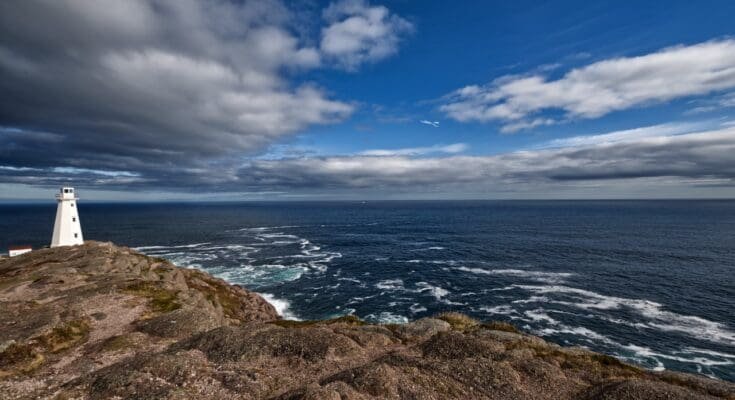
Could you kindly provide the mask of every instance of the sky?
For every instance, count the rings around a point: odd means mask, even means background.
[[[0,2],[0,201],[46,200],[62,185],[74,186],[82,199],[107,201],[216,200],[518,199],[735,198],[735,5],[734,1],[511,1],[401,1],[79,0],[11,0]]]

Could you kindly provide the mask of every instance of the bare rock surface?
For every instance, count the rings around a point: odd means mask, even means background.
[[[576,348],[564,348],[518,331],[507,323],[482,323],[460,314],[448,313],[402,325],[372,325],[350,316],[326,321],[287,321],[279,319],[274,308],[260,296],[196,270],[179,268],[164,260],[149,257],[109,243],[88,242],[81,246],[45,249],[0,261],[0,398],[5,399],[434,399],[735,399],[735,384],[682,373],[645,371],[608,356]]]

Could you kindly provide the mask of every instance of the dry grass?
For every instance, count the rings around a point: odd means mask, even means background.
[[[317,325],[324,325],[337,324],[339,323],[354,326],[359,326],[366,325],[366,323],[357,317],[352,315],[348,315],[328,320],[309,320],[305,321],[285,320],[276,320],[269,323],[286,328],[296,328],[309,327]]]
[[[0,353],[0,378],[20,374],[29,374],[41,366],[45,361],[44,353],[57,353],[76,346],[86,341],[89,335],[90,326],[87,319],[80,319],[61,323],[47,332],[24,343],[13,343]]]
[[[89,334],[90,328],[88,321],[84,319],[65,322],[55,327],[49,332],[41,336],[39,342],[50,352],[55,353],[73,347],[81,342],[86,340]]]
[[[146,282],[144,281],[135,283],[127,287],[124,292],[144,297],[149,299],[149,307],[153,312],[160,313],[170,312],[180,308],[182,306],[176,301],[177,297],[176,292],[163,288],[153,282]]]
[[[520,330],[510,323],[497,321],[490,321],[492,322],[481,323],[481,327],[485,329],[498,331],[502,331],[520,334],[521,332]]]
[[[128,337],[123,335],[116,335],[118,336],[113,336],[107,339],[102,343],[101,347],[103,351],[112,352],[123,350],[131,348],[135,346],[135,342]]]
[[[474,329],[480,325],[480,322],[464,314],[459,313],[455,312],[445,312],[439,314],[434,317],[438,319],[443,320],[451,325],[452,329],[458,331],[462,332],[466,332]]]

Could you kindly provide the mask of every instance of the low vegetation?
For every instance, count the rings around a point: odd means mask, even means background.
[[[181,304],[177,300],[177,296],[175,291],[169,290],[161,287],[156,282],[142,281],[129,285],[124,291],[124,292],[144,297],[149,299],[149,307],[153,313],[164,313],[173,311],[180,308]]]

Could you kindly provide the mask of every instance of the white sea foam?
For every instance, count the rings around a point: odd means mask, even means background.
[[[569,334],[583,337],[585,339],[593,342],[602,343],[619,347],[623,346],[604,335],[598,333],[588,328],[579,326],[577,327],[572,327],[561,324],[556,324],[554,328],[549,327],[540,329],[535,329],[532,331],[540,336],[548,336],[556,334]]]
[[[339,279],[337,280],[351,282],[359,284],[362,284],[363,282],[357,279],[346,277],[341,277],[336,279]]]
[[[134,250],[141,251],[147,250],[164,249],[170,249],[189,248],[193,248],[209,244],[209,242],[204,242],[206,243],[197,243],[184,245],[168,246],[147,246],[135,247]]]
[[[430,246],[430,247],[415,249],[409,250],[411,251],[416,252],[429,251],[433,251],[444,250],[447,248],[440,246]]]
[[[559,321],[551,317],[543,309],[537,308],[539,309],[529,310],[525,311],[524,313],[527,317],[531,318],[532,321],[537,322],[544,322],[548,323],[552,325],[559,325]]]
[[[684,315],[665,310],[662,304],[644,299],[634,299],[603,295],[592,291],[558,285],[541,286],[521,285],[512,285],[515,287],[530,291],[536,294],[548,295],[555,294],[571,295],[577,301],[559,300],[552,299],[547,302],[589,310],[608,310],[625,308],[634,311],[645,319],[640,326],[661,331],[671,331],[685,334],[713,342],[731,345],[735,345],[735,332],[727,329],[725,325],[696,316]]]
[[[379,313],[374,313],[368,314],[365,318],[366,320],[376,322],[383,324],[392,324],[390,323],[403,324],[408,323],[408,318],[402,315],[396,314],[389,312],[381,312]]]
[[[523,278],[528,278],[532,280],[551,283],[563,282],[568,278],[575,275],[574,273],[560,272],[533,271],[517,269],[488,269],[465,267],[458,267],[457,270],[474,274],[511,276]]]
[[[269,303],[274,307],[279,315],[285,319],[290,320],[301,320],[290,310],[290,303],[288,300],[276,298],[274,295],[267,293],[258,293]]]
[[[383,280],[378,282],[375,286],[377,288],[383,290],[397,290],[404,289],[404,285],[402,280],[400,279],[389,279],[387,280]]]
[[[419,289],[416,291],[421,292],[428,291],[432,295],[438,300],[442,300],[444,296],[448,295],[450,292],[447,290],[438,286],[433,286],[426,282],[419,282],[415,284]]]
[[[493,314],[502,315],[509,315],[518,314],[518,311],[513,308],[512,306],[508,305],[501,305],[497,306],[485,306],[479,307],[479,310],[487,313],[493,315]]]
[[[715,359],[701,356],[701,354],[713,355],[709,351],[685,352],[675,352],[672,354],[667,354],[656,352],[647,347],[644,347],[630,344],[622,347],[627,350],[634,352],[637,357],[648,357],[656,359],[663,359],[675,361],[682,363],[690,363],[708,367],[715,366],[720,366],[735,365],[734,361],[720,355],[715,356],[721,359]]]
[[[427,308],[423,306],[422,306],[418,303],[413,303],[409,308],[409,309],[412,314],[416,314],[418,313],[427,311]]]
[[[460,261],[456,260],[427,260],[415,259],[411,259],[403,262],[410,263],[419,263],[428,264],[445,265],[454,266],[460,263]]]
[[[257,235],[258,236],[264,238],[272,239],[275,238],[285,238],[296,239],[300,239],[298,236],[290,234],[278,233],[262,233]]]
[[[697,348],[695,347],[687,347],[682,350],[685,353],[689,353],[704,354],[716,357],[726,358],[735,360],[735,354],[724,353],[711,350]]]

